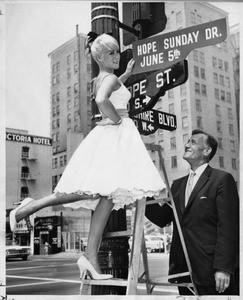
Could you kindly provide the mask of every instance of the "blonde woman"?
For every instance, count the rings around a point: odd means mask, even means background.
[[[127,105],[131,96],[129,91],[123,84],[130,75],[134,64],[134,60],[129,61],[125,73],[118,77],[114,75],[114,70],[119,68],[120,55],[118,42],[109,34],[102,34],[93,41],[91,47],[91,52],[99,67],[99,73],[93,83],[93,94],[98,107],[102,115],[102,120],[97,125],[81,143],[71,158],[53,194],[38,200],[27,198],[10,214],[10,223],[13,231],[17,222],[31,214],[47,206],[63,204],[68,207],[75,208],[86,208],[94,211],[91,222],[88,243],[85,251],[78,261],[81,277],[86,270],[92,279],[108,279],[113,276],[109,274],[102,274],[98,261],[98,251],[104,228],[110,214],[113,209],[117,210],[123,207],[145,197],[158,195],[165,186],[145,147],[134,123],[128,116]]]

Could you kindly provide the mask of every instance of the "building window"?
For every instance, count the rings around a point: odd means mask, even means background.
[[[78,125],[75,125],[74,128],[74,132],[78,132]]]
[[[56,65],[54,63],[52,66],[52,72],[55,73],[56,67]]]
[[[169,104],[169,112],[170,114],[174,114],[174,103],[170,103],[172,104]]]
[[[222,91],[220,91],[221,99],[223,101],[225,101],[225,91],[220,90]]]
[[[199,68],[196,66],[194,66],[194,75],[195,77],[199,77]]]
[[[56,97],[56,101],[59,102],[60,102],[60,92],[57,92]]]
[[[219,79],[220,85],[224,86],[224,76],[223,75],[219,75]]]
[[[76,63],[74,66],[74,74],[78,73],[78,65]]]
[[[234,135],[234,131],[233,124],[229,124],[229,131],[230,135]]]
[[[228,108],[228,117],[229,119],[233,119],[233,113],[231,108]]]
[[[59,104],[56,108],[56,111],[57,117],[60,113],[60,108]]]
[[[23,148],[22,146],[22,158],[29,158],[29,147],[24,146]]]
[[[201,100],[197,99],[196,100],[196,110],[198,111],[202,111],[201,102]]]
[[[56,82],[59,83],[60,83],[60,77],[59,73],[56,77]]]
[[[215,69],[217,66],[217,58],[216,57],[212,57],[212,64]]]
[[[222,131],[222,126],[220,121],[217,121],[216,124],[217,132],[221,133]]]
[[[167,91],[168,93],[168,98],[170,99],[174,98],[174,93],[173,89],[171,89]]]
[[[195,93],[200,94],[200,87],[199,83],[195,83]]]
[[[198,51],[197,50],[193,50],[193,60],[197,62],[199,61],[198,56]]]
[[[213,79],[214,83],[218,84],[218,74],[217,73],[213,73]]]
[[[59,162],[59,166],[62,167],[63,165],[63,156],[60,156]]]
[[[215,107],[215,111],[216,115],[217,116],[221,117],[221,110],[220,105],[216,105]]]
[[[226,85],[226,87],[230,87],[230,81],[229,77],[225,77]]]
[[[231,103],[231,93],[227,92],[226,94],[227,98],[227,102]]]
[[[197,127],[201,129],[203,128],[202,123],[202,117],[198,116],[197,119]]]
[[[199,57],[200,63],[204,63],[203,64],[205,63],[204,54],[203,52],[199,52]]]
[[[52,85],[54,86],[57,82],[55,75],[52,79]]]
[[[196,16],[194,12],[190,12],[190,16],[191,22],[192,24],[196,24]]]
[[[181,102],[181,110],[182,112],[186,112],[187,110],[187,100],[185,99],[184,98]]]
[[[171,168],[177,168],[177,156],[172,156],[171,159]]]
[[[71,61],[71,55],[68,55],[67,58],[67,65],[70,65]]]
[[[54,131],[55,127],[55,121],[56,120],[52,121],[52,128]]]
[[[201,78],[205,80],[206,78],[205,73],[205,69],[203,68],[200,69],[201,74]]]
[[[219,100],[219,89],[216,89],[215,87],[214,91],[215,99],[218,100]]]
[[[52,177],[52,189],[54,190],[57,185],[58,181],[58,176],[56,175]]]
[[[20,194],[21,192],[20,196],[21,200],[25,199],[25,198],[29,197],[29,191],[28,187],[24,186],[26,187],[21,187],[21,191]]]
[[[236,159],[234,158],[232,158],[231,162],[232,160],[232,169],[237,170]]]
[[[224,64],[224,68],[226,72],[229,70],[229,66],[228,62],[225,61]]]
[[[71,132],[71,128],[70,126],[67,130],[67,132]]]
[[[56,135],[54,134],[52,134],[52,141],[55,142],[56,142]]]
[[[54,93],[52,96],[52,104],[54,105],[56,101],[56,95]]]
[[[224,168],[224,157],[220,156],[219,157],[219,166],[222,168]]]
[[[70,110],[71,108],[71,100],[68,100],[67,103],[67,110]]]
[[[176,15],[176,21],[177,25],[181,25],[182,23],[182,13],[180,12],[179,11]]]
[[[218,145],[219,149],[221,149],[222,151],[223,147],[223,142],[222,138],[218,138]]]
[[[68,68],[67,71],[67,78],[69,79],[71,76],[71,68]]]
[[[187,116],[183,117],[182,118],[182,128],[184,129],[188,127],[188,120]]]
[[[223,61],[220,59],[218,59],[218,65],[219,69],[221,69],[222,71],[223,67]]]
[[[71,114],[68,114],[67,117],[67,124],[70,124],[71,122]]]
[[[60,126],[60,119],[57,119],[56,122],[56,128],[59,128]]]
[[[206,85],[202,84],[201,87],[203,97],[204,96],[208,95],[207,94]]]
[[[56,108],[54,106],[52,109],[52,116],[54,117],[56,114]]]
[[[78,119],[79,113],[80,112],[76,111],[74,113],[74,120],[77,121]]]
[[[58,131],[56,134],[56,141],[60,141],[60,133]]]
[[[60,62],[57,62],[56,65],[56,70],[57,72],[60,71]]]
[[[170,140],[170,145],[171,149],[176,149],[176,138],[174,137],[173,136]]]
[[[78,84],[77,82],[74,86],[74,93],[76,94],[78,91]]]
[[[181,95],[185,95],[186,93],[186,84],[182,84],[181,86],[180,84],[180,93]]]
[[[74,99],[74,107],[78,107],[79,105],[79,99],[80,98],[76,97]]]
[[[64,155],[64,167],[67,163],[67,157],[68,156]]]
[[[53,158],[52,161],[53,165],[53,169],[56,169],[58,166],[58,158]]]
[[[68,87],[67,90],[67,96],[70,97],[71,95],[71,87]]]
[[[230,143],[230,147],[231,151],[235,152],[235,141],[232,141],[231,139]]]
[[[77,61],[78,59],[78,51],[75,51],[74,54],[74,61]]]
[[[183,134],[183,145],[186,145],[188,142],[189,138],[189,134]]]

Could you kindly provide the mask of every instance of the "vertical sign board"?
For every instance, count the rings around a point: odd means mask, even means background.
[[[159,35],[134,42],[133,45],[133,57],[136,62],[132,73],[135,74],[152,71],[160,69],[164,69],[186,58],[186,57],[193,49],[215,44],[220,43],[225,40],[227,35],[226,18],[221,19],[190,27],[165,34]]]

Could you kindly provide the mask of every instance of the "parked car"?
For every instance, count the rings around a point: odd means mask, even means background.
[[[165,250],[165,245],[168,245],[170,242],[170,238],[168,234],[164,235],[145,235],[145,240],[146,250],[148,253],[155,252],[164,252]],[[132,236],[129,240],[129,245],[131,250],[132,242]]]
[[[23,258],[21,259],[25,261],[27,260],[29,255],[30,255],[31,248],[28,246],[22,246],[18,245],[15,241],[10,240],[6,240],[6,260],[10,258]]]

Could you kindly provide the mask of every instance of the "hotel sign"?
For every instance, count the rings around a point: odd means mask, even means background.
[[[194,49],[216,44],[222,42],[226,39],[227,35],[226,18],[221,19],[193,26],[180,30],[178,30],[168,33],[155,36],[137,41],[133,43],[133,59],[136,61],[133,69],[133,74],[135,74],[157,70],[166,68],[186,58],[189,53]]]
[[[9,141],[25,143],[28,143],[41,145],[52,146],[52,139],[50,138],[37,136],[18,134],[6,132],[6,140]]]

